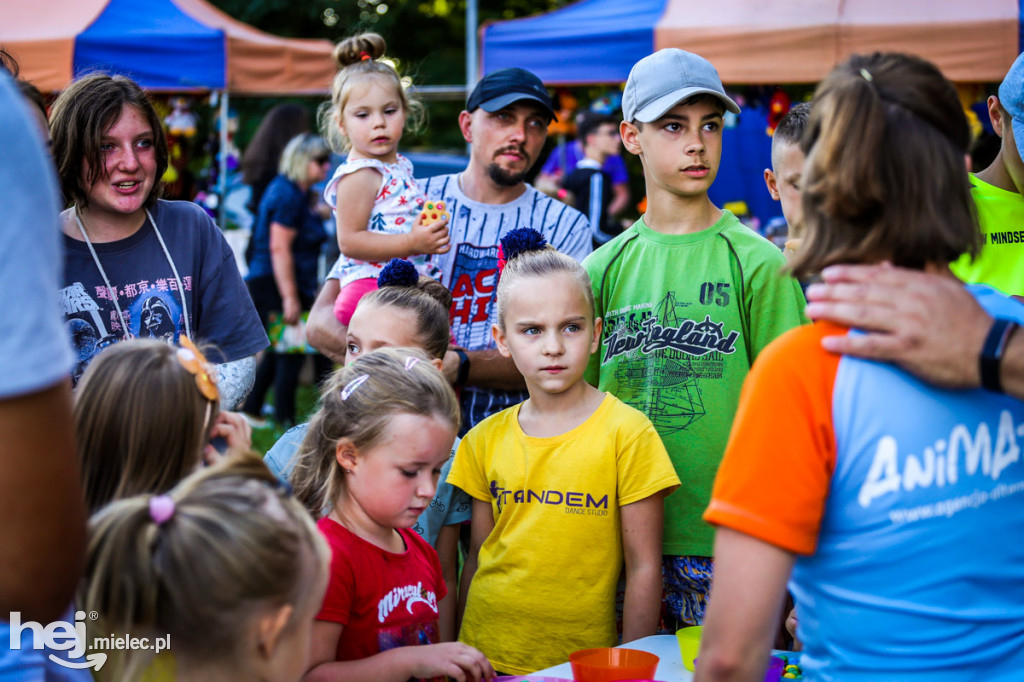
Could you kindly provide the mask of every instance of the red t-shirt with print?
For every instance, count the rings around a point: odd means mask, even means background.
[[[337,647],[336,660],[357,660],[400,646],[439,643],[438,603],[447,593],[436,551],[416,533],[408,529],[397,529],[407,547],[404,553],[389,552],[355,535],[332,519],[325,517],[316,524],[331,548],[331,568],[327,591],[317,619],[342,624],[344,628]]]

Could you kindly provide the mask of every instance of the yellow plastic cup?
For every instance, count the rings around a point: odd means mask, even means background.
[[[702,626],[694,626],[681,629],[676,632],[676,636],[679,644],[682,662],[686,670],[690,671],[694,671],[694,659],[698,656],[702,631]]]

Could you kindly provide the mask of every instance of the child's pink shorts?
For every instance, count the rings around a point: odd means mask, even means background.
[[[364,295],[378,288],[376,278],[364,278],[353,281],[342,287],[334,305],[334,313],[339,322],[347,327],[359,301]]]

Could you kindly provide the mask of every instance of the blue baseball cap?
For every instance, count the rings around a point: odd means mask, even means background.
[[[551,119],[557,120],[550,95],[540,79],[533,73],[521,68],[512,67],[497,70],[488,74],[477,83],[467,99],[466,106],[467,111],[471,112],[479,108],[493,113],[515,102],[525,100],[537,102]]]
[[[998,94],[999,101],[1005,111],[1011,116],[1013,132],[1019,155],[1024,159],[1024,116],[1024,52],[1017,58],[1006,75],[999,87]]]

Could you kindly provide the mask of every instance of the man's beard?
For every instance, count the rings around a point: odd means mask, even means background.
[[[506,169],[495,163],[491,163],[487,170],[489,176],[493,182],[500,186],[507,187],[513,187],[523,182],[528,174],[529,167],[525,170],[517,172],[513,172]]]

